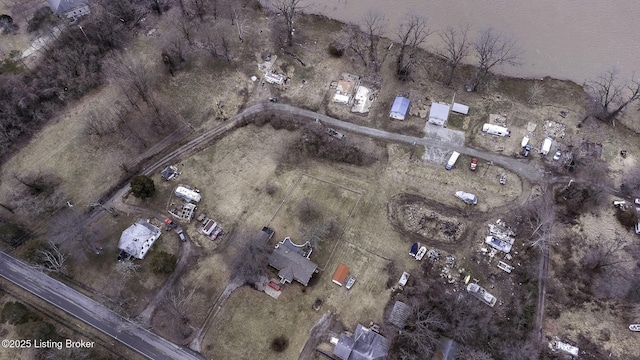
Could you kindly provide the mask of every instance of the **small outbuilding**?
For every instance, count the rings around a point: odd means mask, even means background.
[[[450,106],[448,104],[433,102],[430,109],[428,122],[435,125],[442,126],[447,122],[450,110]]]
[[[177,167],[171,165],[166,167],[161,171],[161,175],[164,179],[168,181],[173,179],[179,175]]]
[[[63,15],[70,19],[74,20],[78,18],[90,14],[90,9],[88,5],[88,0],[48,0],[49,6],[54,14]]]
[[[343,264],[339,264],[336,270],[333,275],[332,282],[340,286],[343,286],[346,282],[347,281],[350,269],[345,265]]]
[[[404,97],[399,96],[395,98],[395,99],[390,112],[390,117],[394,119],[400,120],[404,120],[409,109],[410,100]]]
[[[398,300],[396,301],[390,314],[388,321],[395,326],[400,329],[404,329],[407,322],[413,311],[411,307],[407,304],[403,302]]]

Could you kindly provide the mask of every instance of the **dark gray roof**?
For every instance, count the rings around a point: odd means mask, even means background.
[[[176,174],[176,172],[172,166],[166,166],[161,172],[161,174],[163,178],[168,180],[169,179],[174,175]]]
[[[305,257],[296,252],[295,252],[284,246],[276,247],[269,259],[269,265],[279,270],[278,274],[283,281],[288,282],[295,280],[306,286],[317,268],[317,265]]]
[[[406,324],[406,322],[410,315],[411,315],[412,309],[409,305],[401,301],[396,301],[389,317],[389,322],[402,330]]]
[[[341,335],[334,349],[333,354],[344,360],[383,360],[387,358],[389,347],[389,341],[383,336],[359,324],[358,323],[355,333],[350,337],[345,334]]]
[[[49,6],[53,12],[57,14],[66,12],[74,9],[88,4],[88,0],[48,0]]]

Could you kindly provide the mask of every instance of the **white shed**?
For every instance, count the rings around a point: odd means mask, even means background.
[[[465,115],[467,115],[469,110],[469,106],[457,103],[454,102],[451,110],[454,112]]]

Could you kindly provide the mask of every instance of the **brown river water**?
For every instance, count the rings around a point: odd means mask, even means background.
[[[392,37],[405,14],[412,12],[429,17],[430,29],[437,30],[468,24],[472,26],[472,37],[481,29],[491,27],[517,39],[523,51],[520,66],[497,69],[498,72],[512,76],[538,78],[546,76],[574,81],[579,84],[596,76],[612,66],[616,66],[625,77],[635,73],[640,77],[640,37],[636,31],[640,16],[640,0],[441,0],[435,1],[415,0],[303,0],[304,12],[319,14],[345,22],[357,23],[369,9],[383,13],[388,20],[387,34]],[[436,33],[429,37],[425,47],[431,51],[442,44]]]

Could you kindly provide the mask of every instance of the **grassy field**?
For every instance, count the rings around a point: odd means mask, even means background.
[[[355,190],[346,188],[334,183],[303,174],[297,179],[295,187],[278,210],[273,219],[268,225],[280,235],[271,239],[273,245],[289,235],[294,243],[303,244],[304,227],[310,225],[299,221],[299,213],[298,206],[305,198],[318,205],[320,217],[316,221],[325,221],[333,218],[339,226],[336,238],[330,239],[334,241],[323,241],[320,248],[315,248],[310,259],[317,263],[320,268],[324,269],[334,249],[338,245],[339,237],[346,225],[350,215],[355,208],[361,194]]]
[[[347,139],[362,143],[381,156],[372,166],[360,167],[314,159],[294,163],[287,160],[293,143],[300,140],[301,132],[276,131],[268,125],[260,128],[251,125],[230,133],[205,150],[176,162],[181,174],[177,181],[166,182],[154,173],[157,195],[148,201],[129,201],[164,212],[178,201],[171,193],[178,183],[200,188],[203,199],[196,210],[217,221],[226,234],[214,242],[198,233],[198,222],[183,223],[198,253],[176,287],[197,290],[188,308],[191,325],[197,328],[234,273],[228,261],[242,253],[246,239],[235,240],[234,234],[254,233],[267,224],[277,230],[273,242],[289,236],[299,244],[304,226],[297,218],[296,207],[304,197],[315,199],[324,218],[335,217],[340,227],[340,237],[311,254],[321,268],[312,286],[286,285],[283,295],[277,300],[247,287],[236,290],[214,319],[202,345],[204,355],[215,358],[248,359],[296,359],[307,338],[307,331],[326,310],[337,313],[345,328],[353,330],[357,323],[382,322],[382,311],[388,300],[386,267],[392,260],[397,268],[420,277],[420,263],[406,255],[412,241],[395,230],[388,218],[388,200],[404,192],[424,197],[443,207],[467,221],[492,214],[521,199],[529,187],[510,171],[506,186],[498,186],[498,178],[505,170],[480,160],[476,173],[468,170],[469,158],[463,155],[454,170],[448,173],[441,164],[426,163],[420,160],[425,150],[377,142],[347,133]],[[566,125],[566,136],[559,141],[563,150],[577,147],[583,140],[603,144],[603,158],[610,162],[612,176],[619,179],[625,169],[637,165],[638,146],[634,132],[622,133],[592,120],[584,122],[583,95],[579,85],[550,79],[538,80],[498,79],[492,88],[480,93],[465,93],[461,77],[450,87],[441,85],[441,64],[427,54],[420,55],[425,68],[415,72],[410,82],[399,82],[394,74],[394,61],[387,61],[380,72],[384,82],[368,116],[353,115],[344,107],[329,103],[331,81],[339,78],[341,71],[364,75],[368,71],[354,59],[329,57],[325,45],[341,30],[341,24],[316,17],[300,18],[300,44],[292,49],[306,65],[280,52],[273,40],[273,24],[280,19],[251,11],[247,14],[251,23],[244,43],[240,43],[229,19],[220,17],[216,32],[229,38],[233,62],[213,58],[196,45],[190,48],[194,53],[185,69],[170,78],[160,61],[160,51],[170,43],[179,9],[175,7],[163,17],[145,22],[126,53],[149,65],[158,99],[194,127],[191,136],[221,124],[245,106],[276,96],[283,102],[333,115],[343,120],[421,137],[426,120],[410,116],[404,122],[388,121],[388,111],[394,97],[403,94],[418,102],[447,101],[457,92],[456,101],[470,106],[469,117],[452,116],[450,127],[466,130],[467,144],[492,152],[501,145],[503,155],[516,157],[528,122],[537,124],[534,147],[544,139],[543,122],[550,119]],[[91,111],[108,109],[118,102],[126,101],[115,84],[108,83],[86,96],[81,103],[70,105],[2,167],[0,200],[8,198],[15,181],[12,174],[42,170],[52,172],[62,178],[64,191],[78,208],[85,208],[121,177],[120,161],[140,155],[125,142],[113,145],[110,139],[88,138],[83,132],[83,121]],[[138,218],[132,214],[115,218],[105,217],[96,224],[96,240],[103,248],[103,253],[69,261],[72,274],[83,288],[95,290],[108,297],[115,296],[114,267],[120,233]],[[136,290],[130,306],[134,313],[143,309],[150,295],[166,278],[151,274],[147,260],[143,260],[141,271],[125,285]],[[292,77],[286,86],[261,88],[249,78],[262,75],[257,69],[262,53],[277,53],[276,69]],[[573,327],[572,336],[586,329],[574,327],[580,316],[597,317],[600,312],[592,308],[568,311],[556,320],[549,320],[545,332],[552,335]],[[505,138],[482,136],[480,129],[491,113],[505,114],[513,136]],[[604,228],[609,235],[620,231],[609,217],[581,218],[585,233],[594,241]],[[334,268],[343,262],[358,280],[350,291],[330,283]],[[153,322],[154,330],[173,338],[171,310],[162,306]],[[175,233],[164,234],[151,251],[178,252]],[[468,238],[461,240],[459,254],[472,254],[479,245],[480,232],[469,231]],[[614,331],[609,345],[612,351],[633,352],[622,331]],[[481,201],[476,207],[468,207],[452,195],[459,190],[474,192]],[[270,341],[279,334],[289,338],[289,347],[281,354],[268,349]],[[528,92],[535,81],[545,89],[537,104],[528,104]],[[316,297],[325,301],[319,313],[310,308]],[[616,156],[622,148],[630,150],[626,160]],[[529,160],[549,165],[534,152]],[[25,42],[24,38],[11,40],[10,48]],[[633,124],[633,115],[625,114],[625,122]],[[620,325],[612,312],[611,327]]]

